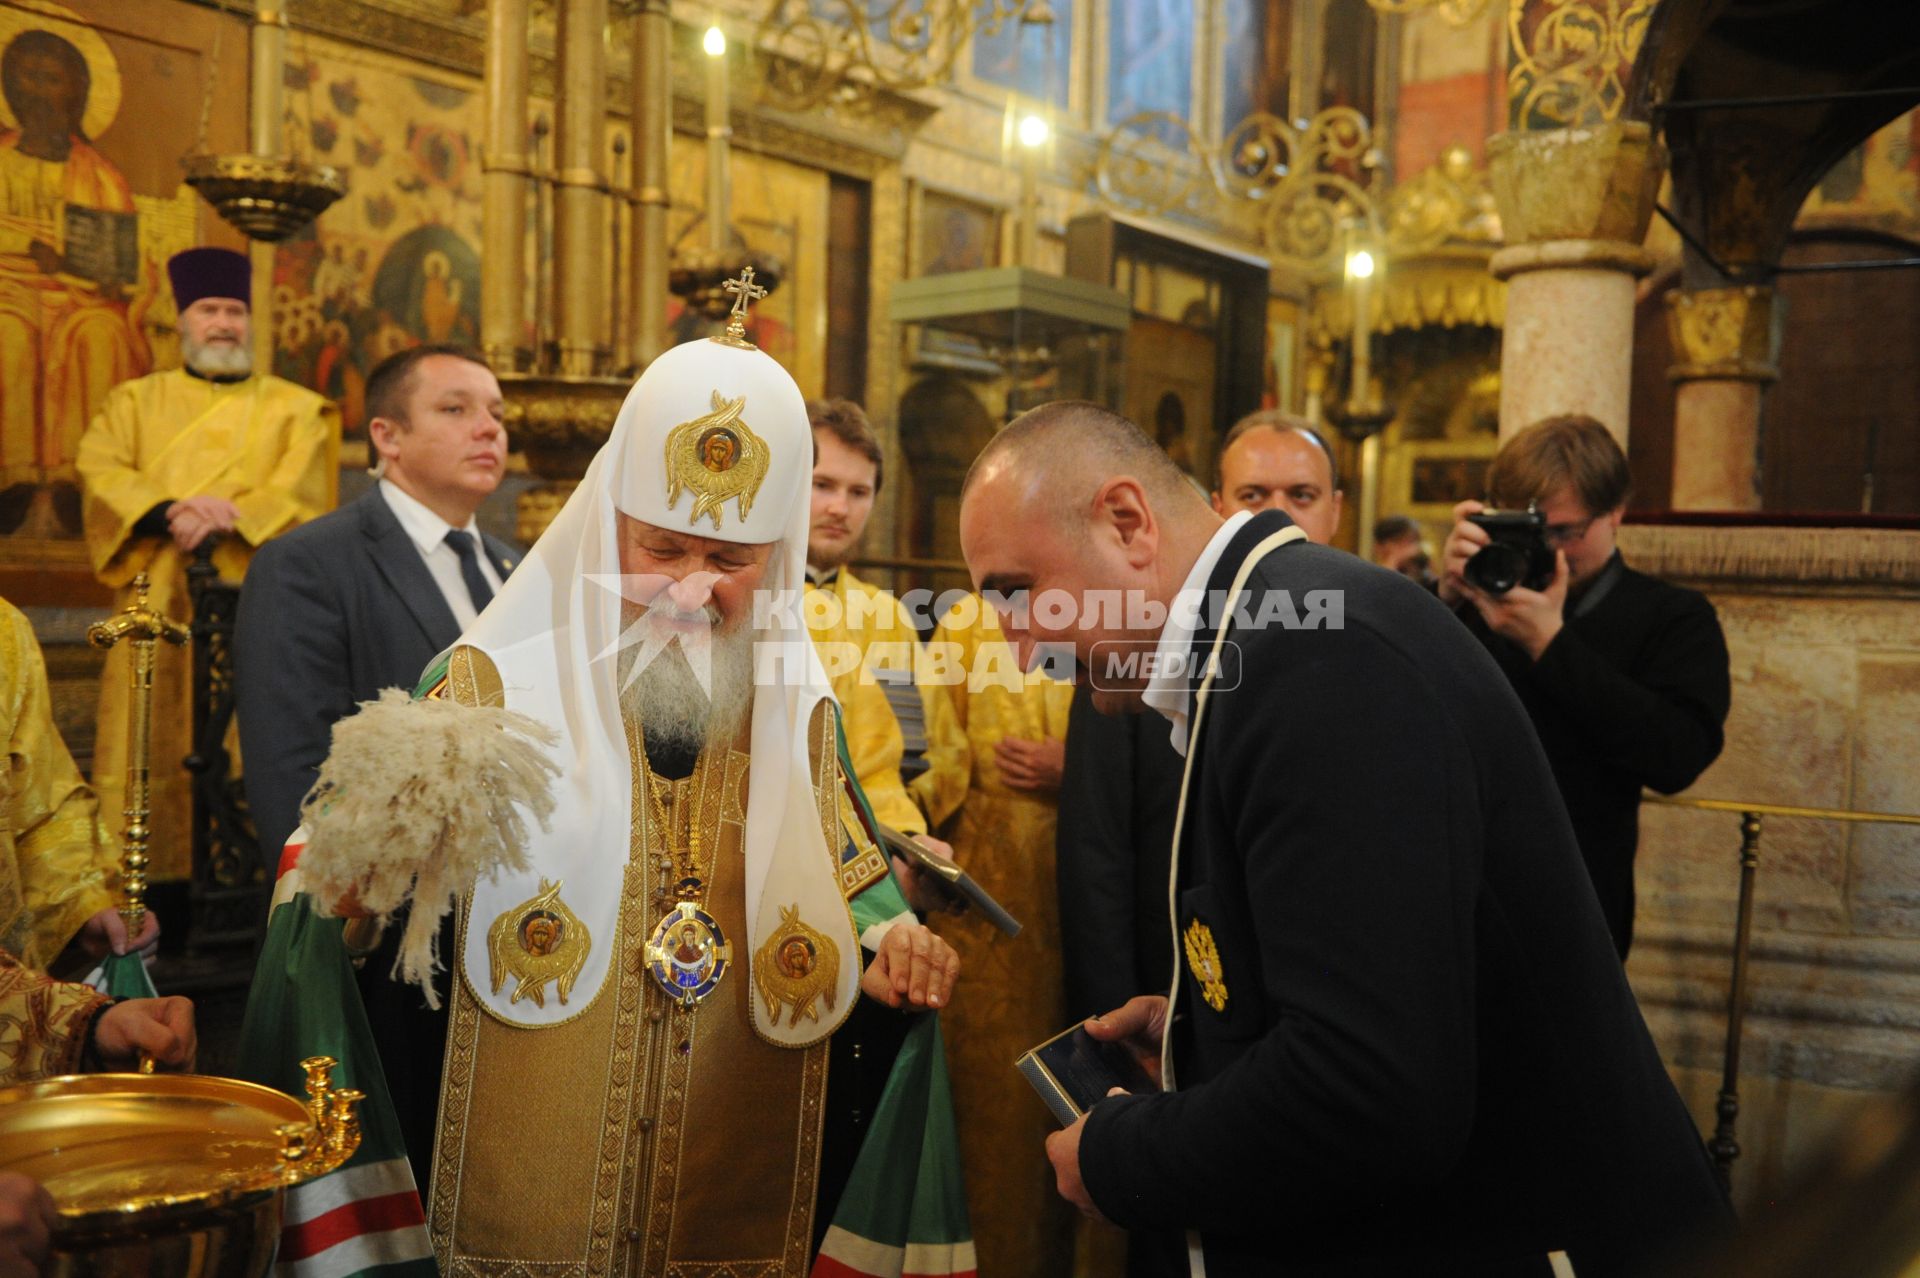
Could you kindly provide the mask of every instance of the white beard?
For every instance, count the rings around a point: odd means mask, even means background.
[[[192,371],[206,377],[243,377],[251,374],[253,361],[251,349],[244,343],[229,347],[215,347],[198,343],[183,335],[181,340],[183,363]]]
[[[730,633],[714,633],[709,640],[710,672],[705,686],[677,641],[658,652],[630,683],[629,678],[642,647],[631,643],[620,652],[618,667],[622,713],[626,720],[641,725],[648,744],[700,751],[710,739],[730,742],[747,716],[753,699],[754,643],[758,633],[749,625],[739,625]]]

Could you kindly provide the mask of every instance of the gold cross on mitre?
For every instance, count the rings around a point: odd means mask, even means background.
[[[735,299],[724,336],[712,339],[721,343],[747,349],[756,349],[746,338],[745,324],[750,303],[766,296],[769,289],[753,283],[755,272],[753,266],[743,266],[740,278],[727,281],[722,287],[725,292],[733,295]]]

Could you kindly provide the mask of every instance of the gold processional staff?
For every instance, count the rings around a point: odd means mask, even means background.
[[[281,1229],[286,1189],[342,1167],[360,1145],[356,1090],[329,1086],[335,1060],[318,1056],[304,1061],[305,1102],[255,1083],[203,1075],[151,1075],[151,1062],[142,1060],[142,1073],[72,1075],[0,1088],[0,1171],[21,1172],[46,1187],[58,1211],[46,1278],[71,1278],[104,1273],[139,1273],[152,1278],[262,1278],[272,1264]],[[134,644],[121,913],[131,938],[139,934],[146,910],[149,826],[149,746],[154,644],[187,642],[189,629],[147,608],[148,578],[138,576],[132,605],[89,629],[89,642],[104,650],[123,640]],[[118,996],[151,996],[153,991],[138,953],[108,958],[108,991]]]

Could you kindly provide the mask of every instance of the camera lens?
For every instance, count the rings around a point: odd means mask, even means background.
[[[1497,542],[1484,547],[1469,559],[1463,569],[1463,575],[1469,583],[1490,594],[1502,595],[1514,588],[1521,580],[1527,569],[1526,556],[1517,548]]]

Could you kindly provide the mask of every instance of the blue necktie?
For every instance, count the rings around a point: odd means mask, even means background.
[[[459,557],[461,574],[476,614],[483,612],[494,596],[492,589],[480,569],[475,539],[472,534],[462,530],[449,530],[445,540]]]

